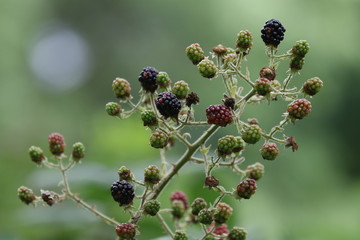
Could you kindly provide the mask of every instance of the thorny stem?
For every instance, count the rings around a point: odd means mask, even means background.
[[[201,239],[202,240],[206,239],[207,237],[207,236],[211,235],[211,233],[215,230],[216,226],[215,225],[209,230],[211,231],[207,231],[206,227],[204,227],[206,226],[202,224],[203,229],[205,234],[204,235]]]
[[[166,158],[165,149],[161,149],[160,151],[161,161],[161,176],[164,176],[166,174],[167,170],[167,166],[168,162],[167,163]]]
[[[286,91],[286,89],[290,81],[293,76],[292,72],[291,74],[290,72],[284,81],[284,84],[283,91]]]
[[[156,215],[159,221],[163,227],[168,233],[171,237],[172,239],[174,236],[174,234],[166,222],[160,214],[159,212],[157,215]]]

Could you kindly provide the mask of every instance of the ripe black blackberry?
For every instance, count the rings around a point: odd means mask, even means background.
[[[168,92],[164,92],[159,94],[155,101],[156,107],[160,113],[162,115],[166,118],[171,117],[178,119],[177,118],[181,108],[181,104],[175,94]]]
[[[280,21],[275,19],[267,20],[262,30],[261,31],[261,37],[266,45],[268,46],[272,46],[276,48],[284,38],[284,33],[286,30],[283,26]]]
[[[139,80],[141,84],[141,85],[145,91],[153,93],[157,89],[158,85],[157,80],[158,71],[155,68],[151,67],[145,67],[141,72],[139,76]]]
[[[134,197],[135,196],[133,187],[131,184],[124,180],[119,180],[121,181],[115,181],[112,185],[110,190],[114,200],[119,203],[120,206],[127,205],[131,203]]]

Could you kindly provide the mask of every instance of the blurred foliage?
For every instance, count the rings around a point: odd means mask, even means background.
[[[209,81],[201,77],[184,54],[185,46],[198,41],[206,52],[219,43],[234,47],[237,31],[249,29],[254,35],[254,46],[248,58],[253,79],[267,62],[260,37],[260,30],[267,19],[274,18],[281,20],[287,31],[279,52],[285,52],[296,40],[307,39],[312,47],[300,75],[292,82],[299,87],[309,77],[318,76],[324,81],[325,87],[312,101],[314,110],[309,117],[287,128],[287,134],[295,136],[300,146],[298,153],[283,150],[276,162],[265,162],[266,176],[259,183],[259,191],[250,201],[231,202],[236,214],[232,218],[230,224],[244,227],[249,231],[248,240],[287,240],[356,240],[360,234],[360,165],[357,155],[359,127],[359,87],[358,66],[360,55],[357,47],[360,34],[360,2],[355,0],[311,1],[307,0],[241,1],[190,0],[180,1],[119,1],[109,0],[97,1],[41,0],[27,1],[13,0],[0,2],[1,53],[0,64],[0,158],[2,162],[0,177],[3,184],[0,201],[0,239],[8,240],[37,239],[114,239],[114,230],[71,202],[52,207],[42,206],[25,206],[16,198],[16,189],[23,184],[38,192],[42,188],[56,189],[60,176],[47,169],[37,169],[29,159],[27,150],[32,144],[47,149],[47,137],[52,131],[64,134],[69,149],[75,141],[83,141],[87,149],[87,158],[70,175],[74,191],[102,210],[123,220],[128,218],[110,198],[108,188],[116,178],[117,168],[126,164],[141,178],[143,168],[159,160],[158,151],[150,148],[148,144],[149,132],[143,128],[138,115],[123,121],[108,117],[104,110],[105,102],[116,100],[111,90],[111,81],[118,76],[127,79],[132,85],[134,98],[139,88],[137,77],[142,68],[149,65],[168,72],[173,82],[184,79],[189,82],[191,89],[199,94],[202,103],[196,107],[199,118],[208,105],[220,103],[222,97],[221,82],[216,80]],[[62,28],[69,29],[78,35],[88,46],[88,71],[85,81],[63,91],[40,79],[31,66],[34,47],[45,36]],[[165,207],[169,205],[168,197],[176,188],[185,191],[191,200],[201,195],[213,200],[215,195],[203,187],[202,167],[185,167],[159,198]],[[257,117],[266,130],[278,121],[287,104],[280,101],[269,106],[250,106],[244,117]],[[160,237],[163,232],[157,222],[147,218],[142,222],[140,240]],[[228,186],[236,186],[239,178],[224,171],[216,171],[215,175]],[[247,164],[261,161],[257,146],[250,146],[246,152]],[[181,154],[182,148],[177,146],[169,155],[172,162]],[[63,61],[50,51],[47,63]],[[216,137],[235,132],[233,127],[226,127]],[[286,63],[279,70],[280,78],[285,75]]]

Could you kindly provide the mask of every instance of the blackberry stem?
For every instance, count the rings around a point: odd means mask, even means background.
[[[168,233],[171,237],[172,239],[174,236],[174,234],[171,229],[168,225],[164,219],[160,214],[159,211],[156,215],[160,223],[163,227]]]

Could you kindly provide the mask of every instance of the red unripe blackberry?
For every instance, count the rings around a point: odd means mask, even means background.
[[[145,203],[144,208],[144,212],[149,215],[151,216],[155,216],[158,212],[160,209],[160,203],[158,201],[154,200],[149,200],[149,201]]]
[[[275,69],[273,68],[268,67],[265,67],[261,68],[261,69],[259,74],[261,78],[266,78],[271,81],[275,79],[276,75]]]
[[[264,96],[270,93],[271,91],[271,89],[270,80],[269,80],[266,78],[260,78],[256,80],[255,83],[254,89],[256,90],[258,94]]]
[[[302,91],[306,94],[312,96],[319,92],[322,87],[323,87],[323,83],[318,77],[314,77],[314,78],[309,79],[303,84]]]
[[[214,218],[215,222],[221,224],[227,222],[227,221],[231,216],[233,212],[232,206],[231,208],[228,204],[221,202],[217,205],[214,215]]]
[[[128,182],[124,180],[120,180],[113,183],[110,190],[114,200],[119,203],[120,206],[127,205],[131,203],[135,195],[134,192],[133,186]]]
[[[166,118],[170,117],[177,118],[181,108],[181,104],[176,95],[170,92],[162,92],[164,93],[159,93],[158,96],[155,101],[156,107],[160,113],[160,114]]]
[[[209,176],[205,178],[205,186],[207,186],[210,190],[213,187],[217,187],[219,184],[220,183],[218,179],[213,176]]]
[[[206,110],[207,122],[210,124],[215,124],[224,127],[228,124],[232,122],[233,118],[232,116],[231,109],[228,107],[224,105],[220,104],[216,105],[210,105]]]
[[[117,226],[115,232],[116,230],[116,233],[121,240],[131,240],[135,239],[136,231],[136,226],[130,223],[122,223]]]
[[[37,164],[41,164],[41,163],[45,158],[45,156],[41,148],[35,146],[31,146],[29,149],[29,153],[31,160]]]
[[[245,240],[247,235],[247,231],[246,233],[245,229],[238,227],[233,227],[233,228],[228,235],[227,240]]]
[[[292,102],[292,103],[288,105],[287,111],[289,114],[289,116],[295,119],[301,119],[308,115],[311,111],[312,107],[311,102],[306,99],[297,99]]]
[[[205,208],[206,209],[202,209],[198,214],[198,221],[203,224],[208,225],[212,223],[213,221],[213,217],[214,219],[213,213],[209,210]]]
[[[23,202],[28,205],[29,204],[36,200],[36,196],[34,194],[32,190],[24,186],[22,186],[17,189],[19,199]]]
[[[261,37],[264,42],[267,46],[272,46],[276,48],[284,38],[284,34],[286,30],[283,26],[280,21],[275,19],[267,20],[262,30],[261,31]]]
[[[188,200],[186,194],[180,191],[176,191],[173,193],[172,194],[170,198],[171,203],[172,202],[176,200],[179,200],[183,202],[185,209],[189,208],[188,207]]]
[[[139,79],[140,82],[142,87],[146,92],[149,92],[154,93],[158,86],[157,79],[158,72],[155,68],[151,67],[145,67],[141,72],[138,79]]]
[[[186,53],[188,57],[194,65],[196,65],[200,62],[205,58],[204,53],[202,49],[198,43],[193,43],[195,44],[192,44],[186,48]]]
[[[229,231],[226,224],[221,224],[221,225],[216,227],[213,232],[216,235],[221,236],[225,236],[230,233],[229,232]]]
[[[191,205],[192,212],[193,213],[191,214],[198,215],[201,210],[206,208],[207,206],[207,205],[206,201],[202,198],[196,198]]]
[[[261,128],[257,125],[244,125],[244,126],[241,133],[242,134],[241,136],[242,138],[246,143],[253,144],[257,143],[261,138],[262,134],[262,132]]]
[[[73,160],[77,162],[81,160],[81,159],[85,157],[85,147],[82,142],[78,142],[73,144],[72,156]]]
[[[247,179],[239,183],[236,190],[236,192],[238,197],[246,199],[250,199],[250,197],[254,194],[255,194],[257,186],[256,185],[256,181],[253,179]]]
[[[58,133],[52,133],[48,138],[49,145],[50,151],[53,154],[57,156],[59,156],[63,153],[65,148],[65,144],[64,139],[62,135]]]
[[[269,142],[264,144],[260,150],[261,154],[263,158],[263,159],[268,160],[274,160],[279,154],[280,153],[277,145],[275,144],[277,143]]]
[[[264,165],[258,162],[252,165],[249,165],[246,169],[246,177],[256,180],[258,180],[263,177],[264,173]]]
[[[130,85],[128,81],[122,78],[117,78],[113,81],[112,85],[113,91],[116,97],[122,100],[125,100],[130,97],[131,89]]]
[[[209,58],[204,58],[197,66],[199,71],[202,76],[206,78],[211,78],[215,77],[216,73],[217,73],[218,69],[213,61],[208,59]]]

